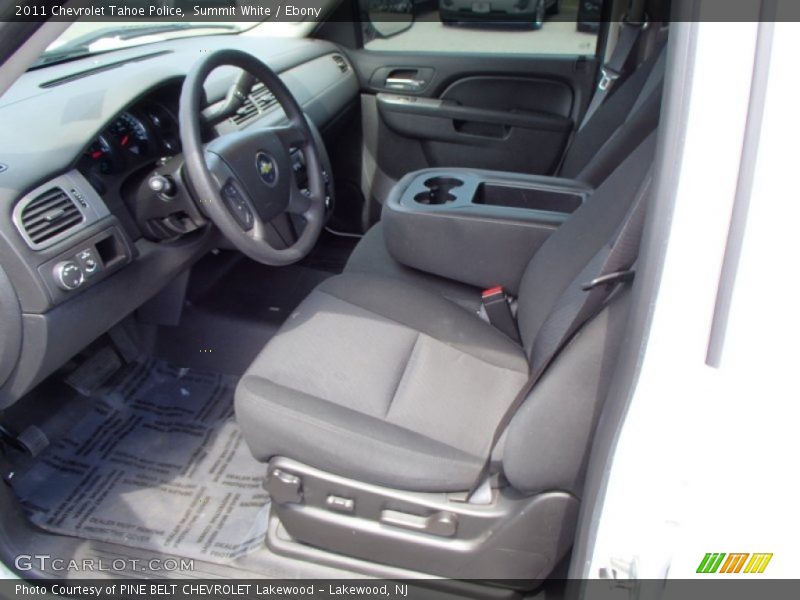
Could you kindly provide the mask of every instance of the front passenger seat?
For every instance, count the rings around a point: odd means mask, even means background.
[[[655,137],[652,133],[536,253],[525,270],[519,295],[518,323],[523,345],[518,345],[489,324],[429,289],[379,275],[344,274],[325,281],[302,303],[254,361],[238,385],[235,398],[237,418],[254,457],[269,464],[267,486],[273,498],[271,536],[282,530],[284,539],[370,561],[446,577],[526,580],[530,583],[545,577],[571,546],[590,440],[609,383],[627,315],[629,293],[624,289],[570,341],[518,409],[494,451],[486,499],[466,496],[479,473],[495,429],[529,375],[544,324],[587,278],[587,266],[614,237],[643,182],[654,155]],[[268,541],[277,549],[281,541],[274,537]]]

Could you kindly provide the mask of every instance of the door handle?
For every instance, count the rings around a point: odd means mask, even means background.
[[[390,77],[385,80],[385,87],[389,89],[409,91],[417,91],[422,89],[426,83],[424,80],[407,77]]]
[[[377,91],[389,90],[399,92],[421,93],[427,89],[435,78],[435,70],[431,67],[407,66],[394,65],[377,68],[370,77],[370,87]]]

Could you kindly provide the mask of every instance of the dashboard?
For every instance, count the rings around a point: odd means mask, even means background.
[[[168,173],[180,178],[182,163],[178,108],[183,77],[202,53],[231,46],[254,54],[280,75],[306,113],[315,131],[322,133],[356,105],[359,85],[352,69],[335,45],[315,40],[254,38],[234,34],[179,39],[117,51],[25,73],[0,99],[0,204],[4,209],[0,215],[0,321],[0,409],[11,404],[75,354],[158,293],[222,239],[195,206],[174,206],[150,187],[152,177]],[[278,125],[286,118],[267,90],[256,83],[246,101],[233,115],[204,124],[203,136],[207,139],[240,129]],[[224,66],[214,71],[205,83],[208,112],[221,105],[242,72]],[[294,170],[300,184],[303,177],[303,156],[294,154]],[[331,170],[326,156],[322,164]]]

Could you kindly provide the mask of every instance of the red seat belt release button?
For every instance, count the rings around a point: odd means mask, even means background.
[[[495,296],[506,298],[506,295],[502,286],[497,286],[484,290],[482,293],[482,299],[485,301],[491,299]]]

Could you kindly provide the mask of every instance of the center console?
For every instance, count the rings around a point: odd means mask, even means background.
[[[423,271],[484,288],[500,285],[512,294],[517,294],[522,274],[529,260],[544,242],[593,192],[593,188],[581,182],[553,177],[454,168],[445,170],[429,169],[411,173],[397,183],[386,202],[382,216],[388,252],[400,263]]]

